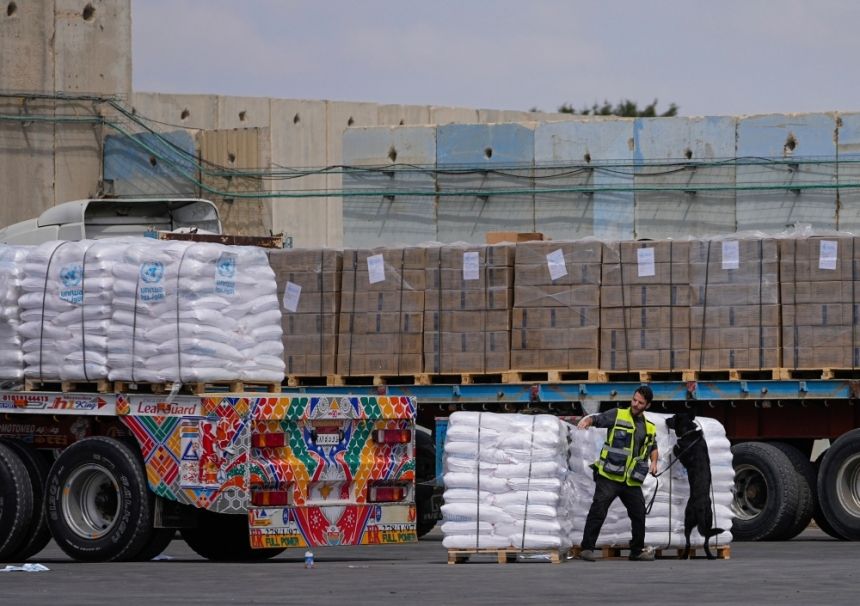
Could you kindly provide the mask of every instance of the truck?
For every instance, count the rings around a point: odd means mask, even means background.
[[[184,384],[162,384],[106,381],[61,381],[39,376],[0,384],[0,561],[22,561],[36,555],[52,537],[66,554],[79,561],[123,561],[152,559],[179,533],[195,552],[211,560],[257,560],[272,557],[286,549],[330,545],[393,544],[417,540],[415,499],[416,399],[406,396],[299,395],[280,392],[280,384],[255,384],[244,381]],[[223,235],[216,207],[210,201],[195,199],[92,200],[64,203],[34,219],[3,229],[0,238],[6,244],[37,244],[53,240],[73,240],[197,233],[209,241],[271,244],[271,239],[248,240]]]
[[[413,471],[396,487],[384,485],[373,494],[413,500],[403,522],[375,515],[371,538],[355,539],[365,543],[413,539],[430,531],[438,516],[441,492],[442,464],[447,415],[456,410],[535,413],[540,412],[575,417],[627,403],[638,385],[646,381],[655,391],[655,410],[669,412],[695,408],[698,415],[712,417],[722,422],[733,445],[736,474],[733,509],[736,517],[732,531],[736,540],[783,540],[793,538],[814,520],[821,529],[840,540],[857,540],[860,536],[860,378],[855,370],[762,369],[758,371],[627,373],[537,371],[491,374],[477,378],[470,374],[429,377],[355,377],[346,384],[315,384],[292,381],[280,387],[281,397],[339,399],[362,402],[382,398],[410,401],[409,451],[403,461]],[[149,490],[158,497],[159,524],[184,525],[183,536],[194,537],[193,527],[206,527],[207,519],[225,512],[207,507],[207,500],[190,503],[159,494],[160,483],[149,481]],[[265,549],[321,543],[279,538],[265,541],[263,528],[278,528],[267,511],[251,514],[254,504],[249,496],[245,505],[249,520],[241,529],[252,531],[249,545]],[[277,505],[286,495],[258,490],[257,503]],[[168,402],[147,401],[141,412],[152,410],[172,411]],[[41,397],[65,402],[70,397],[54,390]],[[294,516],[281,512],[281,524],[297,523]],[[309,430],[303,447],[314,444],[315,429]],[[36,438],[33,432],[15,435],[27,442]],[[252,444],[268,444],[268,438],[249,438]],[[332,543],[344,544],[334,529],[330,537]],[[127,427],[129,420],[125,414],[118,424]],[[159,461],[144,459],[147,469]],[[113,394],[126,401],[131,394]],[[273,536],[287,536],[280,529]],[[388,434],[379,434],[383,444]]]

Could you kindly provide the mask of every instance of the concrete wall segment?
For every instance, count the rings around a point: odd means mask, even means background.
[[[199,154],[193,131],[178,130],[159,134],[143,133],[133,135],[132,139],[123,136],[111,135],[106,137],[104,147],[104,179],[111,182],[113,194],[123,196],[171,195],[184,196],[201,196],[200,187],[195,183],[200,177],[196,160]]]
[[[838,229],[860,233],[860,187],[855,187],[860,185],[860,113],[842,113],[837,118],[837,181],[840,186],[838,193]]]
[[[677,117],[673,118],[636,118],[634,129],[634,157],[637,164],[634,183],[638,188],[636,194],[636,237],[660,238],[675,237],[679,233],[698,235],[732,232],[736,229],[735,169],[730,161],[735,155],[736,119],[729,117]],[[662,191],[639,191],[650,187],[666,188]]]
[[[127,100],[131,97],[132,79],[131,48],[131,0],[54,0],[56,20],[53,43],[55,52],[55,90],[59,91],[119,95]]]
[[[778,231],[795,224],[810,224],[816,227],[834,229],[837,223],[836,189],[805,189],[791,188],[795,184],[836,184],[836,116],[831,113],[805,114],[776,114],[746,117],[738,120],[736,153],[739,159],[736,175],[737,191],[737,222],[739,230],[754,229]],[[755,158],[775,158],[787,160],[784,165],[765,167],[755,163]],[[790,163],[793,157],[817,160],[821,163]],[[746,190],[742,189],[746,184],[770,189]]]
[[[143,92],[134,92],[132,99],[131,107],[139,116],[155,121],[152,125],[155,130],[173,127],[192,129],[217,129],[218,117],[218,97],[214,95],[189,95]]]
[[[632,172],[612,169],[613,164],[629,167],[633,160],[634,142],[632,120],[587,118],[540,124],[535,128],[535,149],[536,185],[547,188],[558,188],[609,187],[628,188],[633,186]],[[592,194],[564,191],[556,193],[539,193],[535,195],[536,229],[555,238],[573,238],[593,235],[613,239],[631,239],[634,233],[634,197],[632,191],[596,191]]]
[[[14,12],[8,14],[10,4],[4,3],[5,12],[0,21],[0,89],[7,91],[54,91],[54,50],[52,45],[45,42],[54,39],[54,4],[51,0],[38,2],[17,2]]]
[[[371,247],[381,243],[409,245],[436,240],[436,196],[411,195],[407,192],[435,192],[435,177],[433,173],[413,169],[408,166],[433,168],[436,161],[436,128],[431,126],[399,127],[379,127],[371,128],[349,128],[344,133],[344,164],[350,166],[363,166],[379,168],[392,167],[392,171],[373,171],[347,170],[343,177],[344,189],[348,191],[370,190],[376,192],[391,191],[390,195],[344,197],[344,245],[353,248]]]

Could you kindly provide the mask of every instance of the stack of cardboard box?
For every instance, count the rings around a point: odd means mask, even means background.
[[[397,375],[416,374],[422,371],[422,348],[426,253],[423,247],[393,249],[345,250],[343,258],[341,302],[337,359],[337,373],[343,375]]]
[[[325,249],[297,249],[293,250],[273,250],[269,252],[270,265],[275,272],[279,296],[281,300],[284,354],[287,375],[312,376],[323,376],[335,373],[335,359],[337,335],[337,323],[340,300],[340,286],[342,255],[340,251]]]
[[[780,331],[778,246],[776,240],[759,238],[747,239],[730,238],[692,241],[690,251],[691,313],[691,368],[699,370],[753,369],[771,369],[780,366],[779,346]]]
[[[780,260],[782,309],[783,367],[799,369],[852,368],[860,366],[857,300],[860,295],[859,273],[860,242],[849,236],[819,236],[813,237],[780,240]]]
[[[601,244],[598,240],[582,240],[574,242],[559,241],[518,243],[516,247],[514,302],[511,336],[511,370],[585,370],[597,368],[600,294]]]
[[[600,310],[600,369],[607,371],[655,370],[664,371],[688,369],[690,364],[690,298],[688,268],[690,243],[685,241],[643,241],[639,242],[615,242],[605,244],[603,253]]]
[[[434,374],[457,373],[490,373],[508,370],[510,363],[510,318],[512,298],[514,246],[508,245],[484,246],[460,246],[453,245],[427,249],[426,285],[424,323],[424,372]]]

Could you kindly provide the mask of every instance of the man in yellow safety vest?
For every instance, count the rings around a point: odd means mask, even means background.
[[[632,536],[629,560],[650,561],[654,559],[653,552],[644,552],[645,526],[645,504],[641,486],[648,473],[656,474],[658,455],[656,443],[656,426],[645,418],[644,412],[651,404],[653,393],[650,387],[644,385],[636,388],[629,408],[619,408],[582,418],[577,425],[580,430],[590,427],[609,428],[599,459],[594,463],[595,493],[587,518],[581,543],[581,560],[595,562],[594,548],[611,503],[618,497],[626,507],[632,526]]]

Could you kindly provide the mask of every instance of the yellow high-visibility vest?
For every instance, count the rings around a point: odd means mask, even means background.
[[[609,479],[633,486],[641,486],[649,470],[648,454],[656,439],[656,426],[645,418],[645,424],[646,434],[641,446],[640,452],[634,454],[633,449],[635,426],[632,414],[628,408],[618,409],[615,424],[609,430],[598,460],[596,464],[599,474]]]

